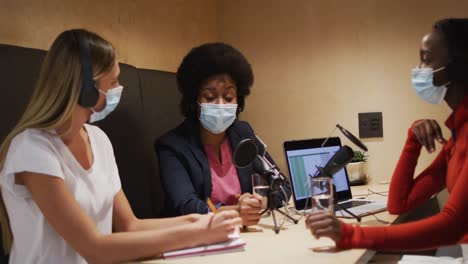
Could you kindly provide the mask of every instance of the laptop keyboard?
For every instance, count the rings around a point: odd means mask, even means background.
[[[354,201],[349,201],[341,203],[339,203],[340,207],[347,209],[350,208],[363,205],[365,204],[372,203],[371,201],[360,201],[352,200]],[[335,206],[334,210],[337,211],[338,211],[342,209],[337,206]]]

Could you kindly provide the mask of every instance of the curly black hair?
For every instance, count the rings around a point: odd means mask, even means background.
[[[244,109],[245,103],[245,97],[250,94],[250,89],[253,84],[254,79],[252,69],[250,64],[240,51],[230,45],[223,43],[207,43],[192,49],[184,58],[176,73],[178,89],[182,95],[180,106],[182,114],[186,117],[197,118],[197,110],[198,106],[197,102],[198,94],[201,88],[202,83],[209,78],[215,75],[222,74],[228,74],[233,80],[237,87],[238,114]]]
[[[450,81],[459,81],[468,82],[468,18],[451,18],[440,20],[434,23],[433,28],[442,34],[448,50],[450,60],[447,69]]]

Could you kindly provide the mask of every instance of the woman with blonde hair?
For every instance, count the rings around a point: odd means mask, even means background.
[[[2,144],[0,148],[0,185],[3,207],[0,212],[4,245],[8,251],[11,245],[10,263],[110,263],[156,256],[165,251],[227,240],[228,236],[241,221],[236,211],[228,211],[217,214],[199,215],[195,214],[169,219],[137,219],[132,211],[121,186],[111,143],[102,130],[86,123],[104,119],[118,104],[123,88],[118,82],[119,68],[112,45],[98,35],[85,30],[68,30],[59,35],[52,45],[45,59],[32,97],[21,119]]]

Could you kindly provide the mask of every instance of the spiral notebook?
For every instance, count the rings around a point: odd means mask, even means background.
[[[162,258],[168,259],[169,258],[176,258],[194,256],[201,256],[214,254],[236,252],[245,250],[244,246],[246,245],[245,241],[241,238],[238,230],[232,234],[230,235],[230,239],[224,242],[202,246],[199,246],[191,248],[185,249],[166,252],[162,254]]]

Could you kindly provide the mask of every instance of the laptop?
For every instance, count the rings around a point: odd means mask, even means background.
[[[311,196],[309,190],[308,175],[315,175],[317,171],[316,165],[324,167],[329,160],[341,147],[341,142],[339,137],[330,137],[327,141],[326,138],[291,141],[286,141],[283,145],[291,182],[295,207],[297,211],[304,211],[311,208]],[[376,201],[365,199],[353,199],[346,168],[344,168],[333,175],[333,182],[335,186],[334,202],[347,209],[357,216],[363,216],[368,215],[386,210],[386,201]],[[336,216],[348,218],[353,217],[337,206],[334,206]]]

